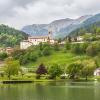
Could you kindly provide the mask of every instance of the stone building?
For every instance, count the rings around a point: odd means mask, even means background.
[[[34,45],[39,45],[39,43],[44,43],[49,42],[47,43],[54,44],[55,42],[56,41],[52,38],[51,34],[52,36],[52,33],[50,31],[47,36],[34,36],[28,37],[28,40],[24,40],[21,42],[20,43],[20,49],[26,49],[31,46]]]

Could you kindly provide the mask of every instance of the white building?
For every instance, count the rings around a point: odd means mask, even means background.
[[[43,43],[48,42],[49,41],[49,37],[47,36],[34,36],[36,37],[32,36],[34,37],[28,37],[28,41],[32,42],[34,44],[32,45],[37,45],[42,42]]]
[[[26,49],[34,44],[32,43],[31,42],[27,40],[22,40],[24,41],[20,42],[20,49]]]
[[[77,39],[77,41],[81,42],[80,41],[82,42],[83,41],[83,37],[82,36],[78,36]]]
[[[100,76],[100,68],[97,68],[94,72],[94,76]]]
[[[28,40],[25,40],[20,43],[20,48],[22,49],[26,49],[31,46],[34,45],[39,45],[39,43],[44,43],[49,42],[47,43],[54,44],[55,43],[54,39],[51,38],[51,32],[48,32],[50,33],[46,36],[36,36],[28,37]]]

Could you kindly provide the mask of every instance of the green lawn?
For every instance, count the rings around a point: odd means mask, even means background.
[[[75,61],[80,60],[89,59],[89,57],[85,55],[77,55],[67,52],[69,53],[65,53],[63,52],[59,51],[57,52],[53,52],[53,54],[49,56],[45,56],[38,58],[39,59],[35,62],[31,63],[25,66],[28,67],[33,67],[40,66],[38,65],[42,63],[45,64],[47,66],[49,66],[53,64],[53,63],[57,63],[64,66],[69,64]]]

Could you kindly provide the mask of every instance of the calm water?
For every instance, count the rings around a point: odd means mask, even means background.
[[[12,84],[8,85],[0,85],[0,100],[100,100],[100,83],[94,82],[87,82],[87,83],[85,82],[81,83],[83,82],[78,83],[76,82],[72,83],[64,82],[56,82],[54,83],[42,83],[26,84],[16,84],[10,85]]]

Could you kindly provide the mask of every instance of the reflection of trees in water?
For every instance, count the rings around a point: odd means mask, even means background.
[[[8,85],[0,86],[0,100],[100,100],[100,87],[99,89],[100,84],[94,83],[96,84],[92,83],[78,83],[62,82],[51,82],[45,83],[47,82],[41,82],[41,83],[25,84],[12,84]]]
[[[100,83],[96,81],[95,83],[94,81],[94,87],[95,85],[94,92],[94,100],[100,100]]]

